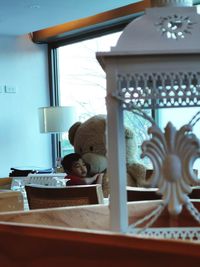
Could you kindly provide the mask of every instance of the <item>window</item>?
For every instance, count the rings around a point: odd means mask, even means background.
[[[53,42],[49,38],[50,46],[50,51],[57,50],[59,73],[55,72],[56,75],[52,78],[59,80],[59,86],[55,86],[58,92],[53,92],[54,96],[58,97],[59,101],[55,102],[61,105],[73,105],[77,106],[78,120],[83,121],[95,114],[106,113],[105,98],[106,91],[105,82],[105,75],[95,57],[95,52],[100,51],[106,51],[110,50],[110,47],[115,45],[120,33],[120,32],[105,34],[105,32],[112,30],[116,31],[116,29],[121,30],[133,17],[125,21],[122,27],[117,21],[113,29],[112,26],[113,20],[109,21],[109,27],[104,29],[104,36],[94,38],[93,34],[97,35],[102,28],[100,26],[96,28],[96,24],[92,25],[92,29],[89,30],[89,36],[87,32],[84,33],[85,29],[80,28],[67,32],[65,36],[66,39],[62,39],[62,34],[57,36],[59,38]],[[163,109],[158,111],[159,124],[163,129],[169,120],[173,122],[177,129],[184,123],[188,122],[197,111],[193,108],[187,109],[187,113],[180,108],[176,109],[169,109]],[[125,113],[125,123],[133,127],[137,130],[137,135],[139,147],[143,140],[148,138],[146,131],[148,127],[148,123],[138,116],[134,116],[128,112]],[[67,138],[67,134],[62,135],[62,155],[69,153],[73,151],[73,147],[70,146]],[[194,130],[198,137],[199,129],[199,121]],[[85,41],[77,41],[77,38],[81,38]],[[194,167],[199,166],[198,162],[196,162]],[[41,39],[34,38],[37,41],[41,41]],[[126,9],[130,11],[130,8]],[[150,165],[148,161],[146,163]],[[91,38],[87,40],[86,38]]]
[[[44,30],[34,32],[32,38],[35,43],[48,43],[49,51],[50,96],[50,105],[66,105],[76,103],[78,115],[78,120],[83,121],[94,114],[106,113],[105,98],[106,89],[105,88],[105,75],[99,64],[96,60],[95,55],[96,51],[110,50],[111,46],[115,45],[121,30],[132,20],[143,14],[145,7],[149,7],[149,2],[138,2],[123,6],[110,10],[85,18],[73,21]],[[136,127],[139,131],[137,135],[140,140],[146,134],[142,130],[144,124],[139,117],[137,121],[129,114],[126,115],[126,123],[138,123],[140,127]],[[61,145],[62,156],[73,151],[73,147],[70,146],[67,137],[67,133],[62,136],[62,147]],[[52,138],[53,163],[57,157],[57,147],[60,143],[58,138]],[[75,50],[75,55],[72,59],[72,50]]]
[[[122,32],[116,32],[99,37],[63,46],[58,48],[59,89],[59,105],[72,105],[76,107],[78,117],[77,120],[82,122],[94,115],[99,114],[106,114],[106,105],[105,101],[106,91],[106,79],[105,74],[100,65],[96,59],[96,51],[110,51],[111,46],[115,46],[119,37]],[[137,130],[137,135],[139,147],[142,142],[146,137],[148,122],[146,122],[141,118],[132,114],[129,112],[125,112],[125,124]],[[62,135],[62,156],[73,151],[73,147],[70,146],[67,133]],[[138,161],[139,159],[139,152],[138,154]]]
[[[112,45],[115,45],[121,33],[121,32],[105,35],[104,36],[91,39],[60,47],[58,50],[59,74],[59,85],[60,105],[74,105],[76,108],[78,116],[78,120],[83,122],[84,121],[93,115],[98,114],[106,114],[105,98],[106,94],[106,83],[105,74],[101,67],[97,61],[95,55],[96,51],[108,51]]]

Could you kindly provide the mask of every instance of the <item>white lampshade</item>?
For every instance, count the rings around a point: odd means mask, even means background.
[[[68,129],[77,121],[75,109],[73,106],[55,106],[53,107],[43,107],[39,108],[39,116],[40,132],[43,133],[59,133],[68,131]]]

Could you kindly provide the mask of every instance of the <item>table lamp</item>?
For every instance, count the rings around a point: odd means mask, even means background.
[[[67,132],[68,130],[77,120],[76,114],[75,107],[71,106],[52,106],[50,107],[43,107],[39,108],[39,120],[40,132],[43,133],[51,133],[52,135],[53,160],[53,165],[57,164],[60,161],[61,157],[61,148],[60,133]]]

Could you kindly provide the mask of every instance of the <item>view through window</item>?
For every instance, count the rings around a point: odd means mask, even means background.
[[[74,105],[76,108],[78,116],[78,120],[83,122],[90,117],[95,114],[106,114],[105,98],[106,94],[106,83],[105,74],[100,65],[96,59],[95,53],[98,51],[109,51],[111,46],[115,45],[121,33],[122,32],[91,39],[68,45],[58,48],[59,71],[60,77],[59,84],[60,82],[60,105]]]
[[[76,107],[77,113],[77,120],[82,122],[96,114],[106,114],[106,106],[105,102],[106,90],[106,83],[105,74],[100,65],[96,59],[96,51],[110,51],[110,48],[116,44],[121,32],[117,32],[103,36],[63,46],[58,48],[59,78],[59,83],[60,105],[72,105]],[[168,121],[171,121],[175,126],[178,129],[184,124],[189,122],[192,117],[198,110],[198,108],[187,108],[187,110],[179,108],[171,109],[162,109],[158,111],[159,117],[159,126],[163,129]],[[144,139],[148,139],[147,132],[149,125],[145,120],[126,111],[125,118],[125,122],[127,126],[133,127],[137,135],[138,143],[139,148]],[[74,148],[69,144],[67,132],[62,135],[62,156],[72,152]],[[198,122],[194,129],[195,134],[199,137],[200,127],[200,122]],[[199,159],[195,163],[194,168],[198,169],[200,174]],[[147,165],[151,163],[146,161]]]
[[[90,117],[97,114],[106,114],[106,105],[105,101],[106,91],[106,79],[105,74],[96,58],[96,51],[110,51],[110,48],[116,44],[121,32],[117,32],[100,37],[71,44],[58,48],[59,78],[59,85],[60,105],[72,105],[76,107],[77,115],[77,120],[82,122],[86,120]],[[147,138],[147,130],[149,123],[142,118],[126,111],[124,117],[125,124],[131,128],[133,128],[136,133],[138,144],[138,159],[140,162],[140,147],[143,140]],[[62,156],[69,153],[73,152],[73,147],[69,144],[67,132],[62,135]],[[145,159],[146,164],[150,163]]]

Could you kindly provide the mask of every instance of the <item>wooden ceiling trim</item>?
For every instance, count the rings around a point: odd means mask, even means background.
[[[144,11],[146,7],[147,8],[150,7],[150,0],[146,0],[132,4],[127,5],[119,8],[108,11],[84,18],[72,21],[52,27],[37,31],[32,33],[32,38],[34,42],[38,43],[47,41],[51,38],[56,37],[65,33],[68,32],[86,27],[97,24],[105,22],[110,20],[115,19],[133,14],[136,14]]]

